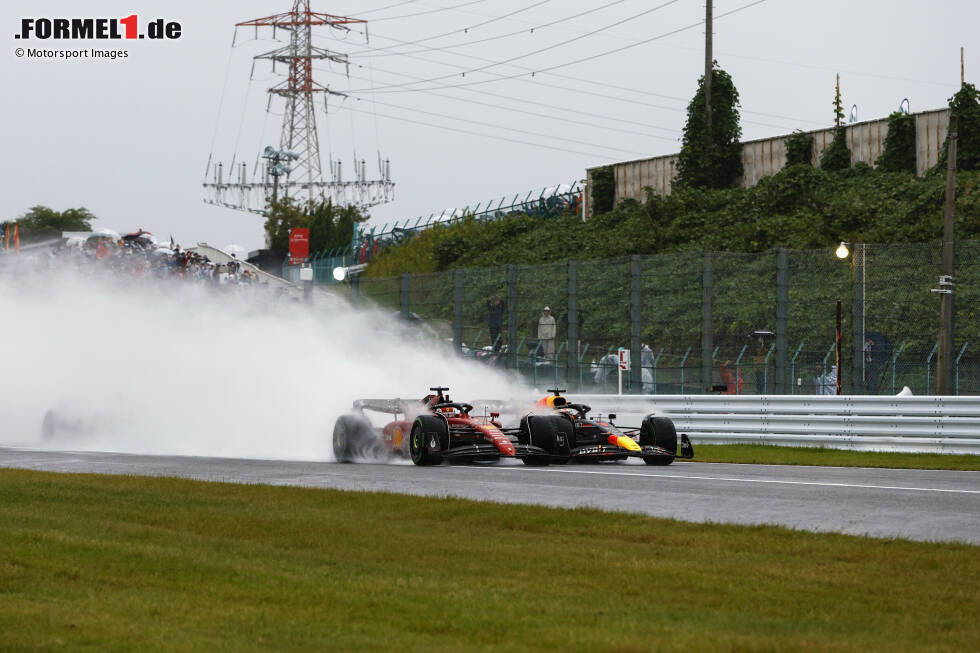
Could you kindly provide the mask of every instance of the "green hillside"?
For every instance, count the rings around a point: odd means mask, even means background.
[[[806,165],[794,165],[752,187],[718,190],[678,189],[668,197],[651,197],[643,204],[628,200],[584,223],[573,213],[554,218],[511,216],[484,223],[471,220],[430,229],[404,243],[388,248],[367,268],[366,276],[388,276],[515,263],[526,264],[702,250],[737,252],[760,252],[778,247],[806,250],[833,247],[840,241],[879,243],[915,243],[941,239],[945,176],[934,174],[921,178],[905,173],[881,172],[860,164],[854,168],[833,173]],[[958,173],[956,208],[956,236],[958,240],[980,239],[980,171]]]

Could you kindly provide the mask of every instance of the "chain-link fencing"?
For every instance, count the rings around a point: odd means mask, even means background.
[[[556,386],[580,391],[673,394],[716,392],[744,394],[837,394],[839,384],[842,394],[893,394],[908,386],[914,394],[934,394],[938,370],[939,298],[929,290],[937,286],[940,269],[940,243],[901,245],[852,244],[844,260],[825,250],[775,250],[756,254],[691,252],[537,265],[510,265],[388,278],[354,278],[354,293],[380,305],[393,316],[423,326],[462,353],[486,364],[508,368],[541,388]],[[980,240],[958,243],[952,374],[954,394],[980,393],[980,257]]]

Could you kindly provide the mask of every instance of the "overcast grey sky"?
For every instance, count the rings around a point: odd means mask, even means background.
[[[677,152],[686,109],[703,69],[704,0],[382,0],[346,1],[312,0],[313,10],[368,19],[368,36],[320,29],[315,44],[352,55],[349,80],[339,67],[317,64],[317,79],[337,90],[352,90],[351,98],[318,115],[322,155],[343,160],[348,179],[355,150],[374,174],[377,153],[391,161],[397,201],[371,210],[374,222],[390,222],[580,179],[587,167]],[[262,217],[204,205],[201,184],[208,158],[253,162],[264,145],[278,145],[281,100],[267,113],[266,89],[277,81],[266,62],[252,66],[252,56],[275,48],[270,31],[240,31],[233,49],[234,23],[290,10],[291,0],[182,1],[4,0],[0,14],[7,51],[0,56],[0,131],[5,155],[0,162],[0,219],[12,219],[38,203],[60,210],[84,205],[99,217],[98,226],[126,231],[140,227],[183,243],[240,244],[251,250],[263,245]],[[733,77],[741,96],[743,141],[831,124],[834,75],[839,71],[845,106],[857,105],[860,121],[885,116],[908,97],[913,111],[943,107],[958,85],[960,46],[966,46],[967,81],[978,81],[980,4],[972,0],[823,0],[767,0],[743,9],[754,0],[716,0],[715,59]],[[23,17],[124,17],[134,13],[143,21],[158,17],[181,22],[184,34],[174,41],[26,41],[14,38]],[[14,55],[17,47],[56,49],[123,48],[129,57],[115,60],[38,60]]]

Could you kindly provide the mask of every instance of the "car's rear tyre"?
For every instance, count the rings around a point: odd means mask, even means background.
[[[540,466],[556,463],[565,463],[569,460],[571,447],[574,440],[574,426],[568,418],[558,415],[548,415],[544,416],[530,415],[524,418],[519,435],[519,442],[543,449],[547,453],[528,455],[523,460],[524,464]]]
[[[670,419],[663,417],[646,416],[641,425],[639,445],[644,446],[654,446],[669,452],[661,455],[652,455],[643,457],[644,462],[648,465],[663,466],[669,465],[675,460],[677,449],[677,436],[675,426]]]
[[[449,431],[447,422],[442,418],[430,415],[423,415],[416,418],[412,426],[410,437],[410,451],[413,464],[426,466],[442,464],[442,451],[449,446]]]
[[[335,460],[342,463],[352,462],[355,457],[369,454],[374,443],[373,428],[368,420],[360,415],[349,414],[340,416],[336,421],[333,433],[333,448]]]

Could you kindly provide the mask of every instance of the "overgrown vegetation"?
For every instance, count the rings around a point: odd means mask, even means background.
[[[15,221],[18,226],[19,236],[22,244],[26,244],[57,239],[61,237],[62,232],[89,232],[93,230],[91,224],[97,217],[84,207],[67,209],[60,212],[47,207],[38,205],[30,208],[26,213],[14,220],[0,222],[0,235],[4,232],[5,227],[13,232]]]
[[[799,164],[808,165],[812,165],[813,149],[813,135],[808,133],[797,130],[785,138],[786,155],[787,161],[786,166],[788,167]]]
[[[615,186],[614,171],[612,166],[606,166],[590,171],[590,183],[592,199],[591,213],[603,213],[613,209],[615,202]]]
[[[829,171],[845,170],[851,166],[851,154],[846,142],[846,132],[843,125],[844,115],[842,100],[840,90],[839,76],[838,75],[835,91],[834,108],[835,126],[834,137],[831,143],[822,153],[820,159],[820,168]]]
[[[916,170],[916,141],[915,118],[911,115],[898,110],[889,116],[888,129],[882,154],[876,162],[879,170],[890,172],[903,172],[915,174]]]
[[[808,650],[815,651],[972,650],[980,637],[978,596],[970,580],[980,573],[976,546],[809,533],[776,527],[686,523],[637,515],[330,490],[203,483],[178,479],[56,474],[0,469],[0,650],[390,650],[394,651],[639,650]]]
[[[739,120],[739,96],[733,80],[726,71],[713,67],[711,90],[711,129],[708,131],[704,87],[704,75],[699,79],[698,90],[687,107],[688,115],[683,134],[683,142],[678,160],[676,185],[715,189],[728,188],[738,183],[743,173],[743,166],[740,139],[742,133]]]
[[[934,176],[918,179],[903,173],[887,173],[863,167],[835,172],[798,164],[763,179],[755,187],[715,190],[677,188],[665,198],[651,193],[645,205],[630,200],[583,223],[576,213],[548,219],[525,216],[507,217],[485,223],[472,220],[427,230],[404,244],[396,245],[383,252],[368,268],[367,276],[382,276],[514,263],[522,264],[699,250],[756,252],[778,247],[797,249],[825,248],[836,242],[913,243],[940,238],[943,201],[943,179]],[[980,238],[980,173],[965,172],[958,175],[956,230],[958,240]]]
[[[949,105],[952,116],[958,117],[957,162],[957,170],[980,170],[980,91],[972,84],[967,83],[962,86],[960,90],[949,99]],[[948,156],[948,134],[947,141],[944,143],[939,161],[933,171],[944,174],[947,166]]]

